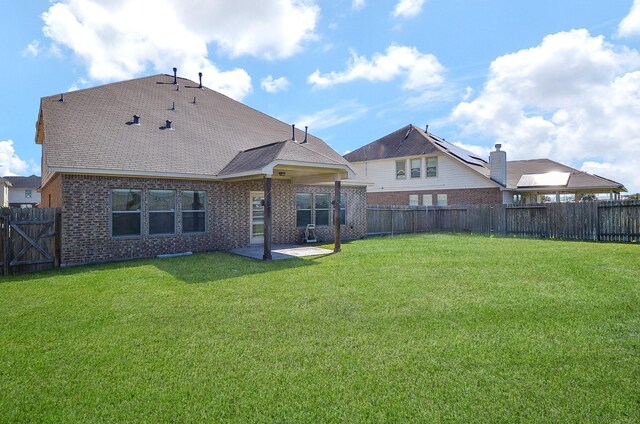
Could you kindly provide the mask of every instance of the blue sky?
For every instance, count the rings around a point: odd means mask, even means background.
[[[41,151],[34,139],[40,97],[135,77],[168,72],[176,65],[179,75],[196,81],[198,71],[204,72],[203,83],[284,121],[304,126],[344,154],[410,123],[422,127],[429,123],[429,131],[485,156],[496,142],[502,143],[510,159],[550,158],[624,183],[631,192],[640,192],[640,0],[387,0],[240,0],[228,1],[184,0],[31,0],[27,2],[5,2],[0,20],[0,40],[3,59],[0,74],[0,175],[39,173]]]

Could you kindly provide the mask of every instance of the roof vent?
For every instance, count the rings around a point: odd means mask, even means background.
[[[412,125],[406,133],[404,137],[405,141],[413,130],[414,128]]]
[[[428,133],[429,125],[430,124],[426,124],[425,133]]]
[[[295,135],[295,124],[292,124],[292,141],[296,142]]]
[[[199,77],[199,88],[201,89],[203,88],[202,81],[202,74],[203,76],[202,72],[200,72],[198,73]]]
[[[175,67],[173,67],[173,71],[174,75],[173,84],[177,84],[177,68]]]
[[[176,91],[179,91],[179,86],[180,88],[179,84],[176,84]]]
[[[132,125],[140,125],[140,116],[138,115],[133,115],[133,118]]]
[[[305,135],[304,140],[300,143],[302,144],[306,144],[308,141],[307,136],[308,130],[308,126],[305,126]]]
[[[196,104],[196,97],[194,96],[193,100],[193,104]]]
[[[172,102],[172,106],[171,110],[175,111],[176,110],[175,107],[175,101]]]
[[[172,127],[172,121],[170,120],[166,120],[164,129],[170,130],[174,129]]]
[[[64,98],[63,94],[60,94],[59,102],[60,100],[60,102],[64,102]]]

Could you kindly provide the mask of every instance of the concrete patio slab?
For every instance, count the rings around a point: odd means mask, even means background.
[[[272,247],[272,260],[289,259],[300,257],[324,255],[333,253],[333,251],[327,249],[306,245],[277,245]],[[246,247],[230,250],[229,253],[231,253],[256,259],[262,260],[264,251],[263,245],[254,245]]]

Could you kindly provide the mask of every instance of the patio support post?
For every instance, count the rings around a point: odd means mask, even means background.
[[[340,206],[341,182],[342,181],[338,180],[335,183],[334,206],[334,253],[337,253],[341,251],[341,241]]]
[[[264,246],[263,260],[268,261],[272,260],[272,181],[271,177],[265,177],[264,180]]]

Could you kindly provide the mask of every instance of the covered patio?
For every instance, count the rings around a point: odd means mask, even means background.
[[[341,199],[341,181],[355,177],[355,173],[345,161],[339,161],[309,149],[306,130],[304,134],[304,140],[297,142],[295,138],[296,130],[292,125],[293,135],[291,139],[265,145],[239,152],[236,156],[222,171],[219,176],[228,181],[262,178],[263,182],[263,199],[259,202],[263,208],[263,234],[261,245],[253,245],[246,248],[248,252],[255,252],[255,248],[262,248],[262,259],[266,261],[274,259],[273,236],[273,180],[287,180],[296,185],[323,184],[333,183],[334,199]],[[333,252],[339,252],[341,248],[341,237],[340,202],[334,200],[332,204],[333,214],[332,222],[333,226],[334,247]],[[294,253],[289,256],[299,256]],[[326,254],[323,252],[315,254]]]

